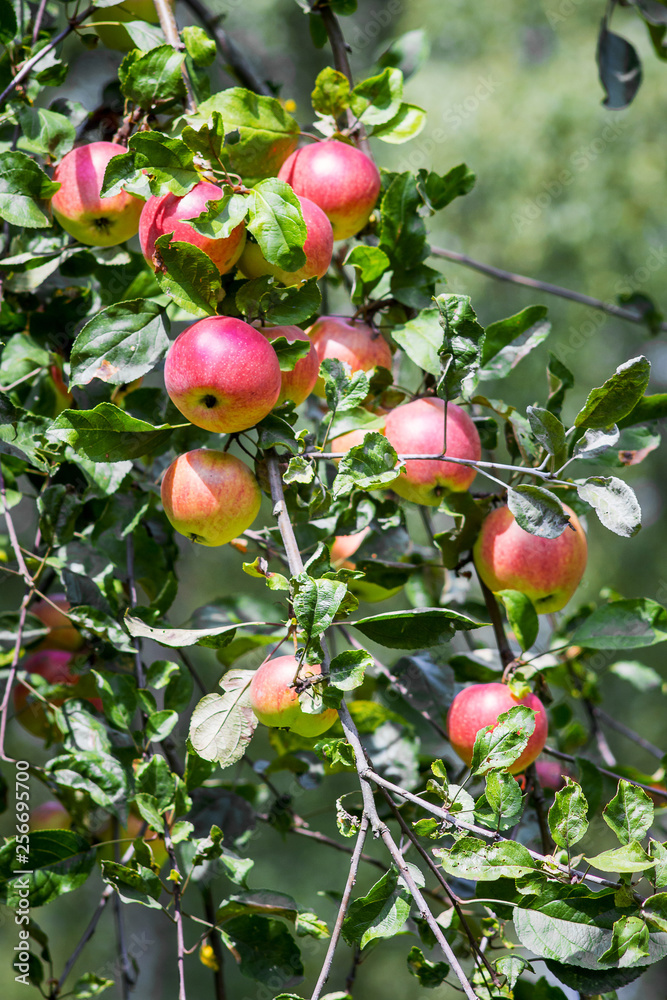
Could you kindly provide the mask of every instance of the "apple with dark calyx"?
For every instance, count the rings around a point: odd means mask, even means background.
[[[49,684],[67,685],[73,689],[70,697],[78,697],[76,688],[81,678],[70,671],[70,664],[72,660],[72,653],[66,650],[56,649],[46,649],[30,654],[20,665],[21,669],[30,674],[40,675]],[[43,739],[49,737],[54,738],[58,731],[50,724],[43,700],[36,697],[25,684],[19,682],[14,689],[13,696],[16,719],[26,730]],[[102,703],[100,698],[86,698],[97,710],[102,711]],[[62,697],[53,700],[52,704],[58,706],[68,699]]]
[[[143,200],[124,191],[110,197],[100,197],[106,168],[111,159],[126,152],[123,147],[109,142],[99,141],[75,148],[65,155],[55,168],[53,180],[62,186],[51,198],[51,207],[56,218],[65,231],[85,245],[105,247],[120,244],[138,233],[139,220],[144,204]]]
[[[378,365],[391,370],[393,360],[391,350],[383,335],[364,322],[356,321],[349,317],[335,316],[322,316],[307,331],[313,342],[318,355],[320,364],[326,359],[336,359],[349,365],[352,373],[359,371],[369,371]],[[325,397],[324,381],[319,378],[314,390],[317,395]]]
[[[105,47],[116,51],[127,52],[136,47],[135,43],[122,23],[134,21],[142,21],[158,25],[159,20],[153,0],[124,0],[121,4],[110,7],[96,9],[91,16],[90,20]],[[173,7],[174,0],[168,0],[169,4]]]
[[[333,235],[331,224],[322,210],[309,199],[298,197],[307,231],[307,236],[303,249],[306,256],[306,263],[295,271],[289,272],[267,261],[262,252],[258,243],[247,240],[238,263],[239,269],[245,277],[252,279],[266,275],[270,275],[285,285],[299,284],[313,277],[322,278],[327,272],[333,254]]]
[[[423,398],[401,405],[390,411],[386,418],[385,433],[388,440],[399,455],[442,453],[445,436],[445,402],[438,398]],[[437,506],[446,492],[462,492],[469,488],[476,475],[476,469],[443,460],[407,460],[404,472],[387,486],[404,499],[423,505]],[[446,457],[478,462],[481,456],[481,443],[475,424],[465,410],[453,403],[448,403],[446,413]]]
[[[576,590],[585,570],[587,559],[587,545],[585,533],[573,511],[567,505],[562,506],[571,519],[561,535],[555,538],[545,538],[530,533],[521,528],[507,506],[498,507],[486,517],[473,547],[474,562],[481,579],[491,591],[514,590],[525,594],[532,602],[538,614],[554,613],[566,605]]]
[[[237,225],[228,237],[215,239],[198,233],[186,220],[195,219],[205,211],[208,202],[223,198],[224,190],[216,184],[208,182],[199,182],[186,195],[179,197],[171,193],[149,198],[142,211],[139,226],[139,239],[143,255],[151,266],[155,266],[154,254],[156,240],[166,234],[173,234],[173,240],[194,245],[206,253],[222,274],[231,270],[238,260],[244,247],[246,235],[244,222]]]
[[[545,745],[548,733],[548,723],[545,709],[538,697],[531,693],[520,699],[516,698],[508,686],[498,682],[474,684],[463,689],[454,698],[447,715],[447,729],[452,747],[465,764],[470,766],[476,736],[479,730],[491,725],[495,727],[499,716],[517,705],[524,705],[536,712],[535,728],[524,751],[508,769],[511,774],[519,774],[537,758]]]
[[[352,570],[356,570],[356,563],[349,558],[356,553],[370,532],[370,526],[350,535],[342,535],[336,536],[330,550],[330,565],[335,569],[343,568]],[[388,599],[399,593],[402,588],[402,584],[396,587],[388,588],[365,579],[351,579],[348,584],[349,589],[358,599],[371,603],[377,603]]]
[[[267,415],[277,403],[282,387],[282,380],[278,357],[266,337],[251,325],[231,317],[215,316],[202,319],[182,332],[171,345],[165,359],[164,376],[166,390],[177,409],[193,424],[207,430],[220,433],[233,433],[252,427]]]
[[[174,528],[194,542],[208,546],[218,546],[228,543],[252,524],[259,511],[261,500],[260,488],[254,475],[240,459],[228,453],[206,449],[197,449],[178,456],[168,468],[162,481],[161,496],[166,516]]]
[[[296,194],[309,199],[322,209],[332,223],[334,240],[341,240],[355,235],[366,225],[376,203],[381,189],[381,180],[379,172],[373,161],[357,148],[341,141],[327,140],[314,143],[297,150],[289,156],[280,169],[278,177],[290,184]]]
[[[307,334],[298,327],[291,325],[271,327],[259,327],[259,331],[271,342],[282,336],[291,344],[297,341],[310,342],[310,350],[305,356],[299,359],[292,370],[281,371],[281,391],[276,405],[280,405],[289,400],[298,406],[310,395],[313,390],[319,374],[319,359],[314,347]]]
[[[66,613],[70,608],[70,604],[65,595],[61,593],[50,594],[48,599],[41,600],[29,607],[29,613],[38,618],[49,630],[48,634],[39,645],[38,649],[58,649],[73,652],[79,650],[84,644],[83,638]]]
[[[30,812],[29,819],[29,825],[30,831],[61,829],[65,830],[71,828],[72,822],[70,814],[61,803],[55,800],[50,800],[39,805]]]
[[[317,737],[331,727],[338,717],[338,712],[331,707],[318,714],[308,714],[302,710],[294,684],[296,680],[304,681],[321,674],[321,666],[317,664],[303,664],[300,670],[297,658],[291,654],[266,660],[256,671],[250,683],[249,696],[251,708],[260,722],[269,727],[286,729],[305,737]]]

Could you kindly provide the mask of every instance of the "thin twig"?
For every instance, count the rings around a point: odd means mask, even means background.
[[[320,6],[314,4],[313,13],[319,13],[326,31],[332,53],[335,68],[347,78],[351,88],[354,84],[348,57],[348,47],[346,43],[337,17],[327,0]],[[352,111],[348,109],[345,116],[348,128],[356,133],[360,149],[370,157],[371,153],[365,129],[362,124],[358,122]]]
[[[505,669],[515,660],[515,656],[509,644],[505,631],[498,603],[494,595],[486,585],[477,571],[478,580],[483,594],[493,629],[497,647],[500,655],[502,664]]]
[[[285,502],[278,459],[274,450],[265,452],[273,506],[273,513],[276,518],[288,559],[288,563],[292,576],[297,576],[304,571],[303,562]]]
[[[32,35],[32,45],[34,46],[38,39],[44,14],[46,7],[47,0],[40,0],[40,4],[36,14]]]
[[[177,52],[185,52],[185,47],[180,38],[173,9],[168,0],[153,0],[154,6],[159,19],[160,25],[168,44],[172,46]],[[187,96],[186,107],[187,112],[191,114],[196,111],[196,102],[192,86],[185,62],[183,62],[182,71]]]
[[[264,96],[273,96],[271,90],[258,74],[244,53],[234,41],[218,23],[219,18],[213,15],[200,0],[184,0],[185,4],[194,12],[213,37],[220,52],[224,58],[228,69],[245,88]]]
[[[34,67],[51,51],[93,13],[95,7],[91,5],[81,14],[76,17],[43,48],[30,59],[26,61],[5,89],[0,95],[0,105],[2,105],[7,97],[30,73]]]
[[[369,818],[364,814],[361,819],[359,830],[352,856],[347,880],[323,965],[310,1000],[319,1000],[323,988],[329,976],[335,952],[340,936],[343,924],[350,900],[353,888],[355,884],[363,846],[369,827]]]
[[[609,315],[634,323],[642,325],[646,322],[641,314],[634,310],[608,303],[603,301],[566,288],[487,265],[459,252],[432,246],[430,251],[433,256],[444,258],[463,265],[493,278],[527,287],[576,302],[603,312]],[[659,329],[667,332],[667,322],[659,323]]]
[[[527,780],[530,785],[532,801],[534,805],[540,831],[543,854],[548,855],[554,851],[555,847],[550,831],[545,813],[545,801],[544,796],[535,765],[533,762],[526,770]]]
[[[118,950],[120,954],[120,986],[122,1000],[128,1000],[131,987],[134,983],[134,976],[126,946],[124,923],[120,897],[116,892],[113,898],[113,910]],[[115,863],[120,863],[119,822],[115,816],[112,821],[112,830],[114,857]]]
[[[180,883],[181,875],[172,840],[169,831],[168,822],[165,816],[164,841],[169,857],[172,869],[176,872],[177,876],[173,883],[174,916],[176,925],[177,943],[177,963],[179,982],[178,1000],[187,1000],[186,993],[184,967],[185,949],[183,927],[183,916],[181,908],[181,888]]]
[[[661,761],[666,753],[654,744],[644,738],[621,722],[611,717],[608,713],[598,706],[594,706],[593,711],[596,717],[604,724],[623,735]]]
[[[226,991],[224,977],[224,953],[219,933],[216,927],[216,910],[210,886],[206,886],[201,889],[203,899],[206,918],[213,928],[208,935],[208,940],[213,950],[217,968],[213,969],[214,979],[215,1000],[226,1000]]]
[[[600,773],[618,781],[622,780],[642,789],[651,795],[667,799],[667,790],[654,785],[650,785],[624,776],[597,764],[594,765]],[[551,747],[545,746],[542,752],[559,760],[565,761],[576,765],[578,759],[571,755]]]

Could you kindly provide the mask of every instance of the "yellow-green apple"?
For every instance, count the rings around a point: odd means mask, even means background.
[[[360,371],[369,371],[376,366],[381,366],[392,370],[392,355],[390,347],[382,335],[367,324],[348,317],[334,316],[322,316],[307,331],[315,346],[320,364],[326,359],[336,359],[349,365],[352,372]],[[324,381],[319,378],[314,390],[317,395],[325,397]]]
[[[306,341],[310,343],[309,353],[299,359],[292,370],[281,371],[281,391],[276,405],[280,405],[288,400],[300,405],[312,392],[318,377],[319,369],[319,358],[307,334],[298,327],[290,325],[271,327],[259,327],[260,332],[270,341],[282,336],[291,344],[297,341]]]
[[[350,558],[358,550],[370,531],[370,527],[367,527],[350,535],[342,535],[336,536],[330,549],[330,564],[335,569],[344,568],[352,570],[356,569],[356,562]],[[348,586],[350,591],[361,600],[371,603],[375,603],[386,600],[395,595],[402,589],[402,585],[395,587],[387,588],[366,579],[354,579],[349,581]]]
[[[136,47],[134,42],[123,24],[132,21],[142,21],[157,24],[159,20],[153,0],[123,0],[123,2],[112,7],[98,8],[92,14],[90,20],[104,45],[108,48],[118,51],[127,52]],[[172,7],[175,0],[169,0]]]
[[[280,366],[276,353],[265,337],[251,325],[231,317],[214,316],[202,319],[182,332],[171,345],[166,357],[164,371],[165,387],[174,405],[192,423],[207,430],[220,433],[234,433],[253,426],[267,415],[277,403],[282,385]]]
[[[244,222],[237,225],[228,237],[214,239],[198,233],[186,220],[193,220],[205,211],[208,202],[223,198],[224,190],[216,184],[202,181],[195,185],[186,195],[179,197],[171,193],[149,198],[142,211],[139,226],[139,236],[142,252],[150,266],[155,266],[154,256],[156,240],[161,236],[173,233],[173,240],[188,243],[197,247],[207,254],[222,275],[235,265],[243,250],[246,236]]]
[[[485,518],[473,548],[474,563],[482,580],[493,592],[508,590],[520,591],[531,600],[538,614],[552,613],[562,609],[568,602],[577,588],[585,570],[587,559],[587,545],[585,533],[575,514],[567,505],[563,505],[571,520],[559,537],[547,538],[529,533],[520,527],[507,506],[496,508]]]
[[[331,224],[322,210],[309,199],[298,197],[307,231],[307,236],[303,249],[306,256],[306,263],[295,271],[289,272],[267,261],[257,242],[247,241],[238,263],[239,270],[248,278],[256,278],[269,274],[285,285],[299,284],[312,277],[322,278],[326,273],[330,264],[333,250],[333,234]]]
[[[72,688],[71,697],[77,697],[76,688],[80,680],[80,676],[73,674],[70,669],[72,653],[61,649],[47,649],[29,655],[21,664],[21,669],[29,674],[38,675],[51,685],[66,685]],[[47,716],[44,701],[36,697],[25,684],[19,682],[14,689],[13,696],[16,719],[26,730],[43,739],[56,736],[57,732],[51,725]],[[100,699],[87,697],[88,701],[101,711],[102,704]],[[61,705],[67,698],[60,697],[52,701],[52,705]]]
[[[513,775],[521,772],[537,758],[545,745],[548,733],[548,723],[545,709],[539,698],[531,693],[520,699],[516,698],[508,686],[498,682],[470,685],[458,693],[451,704],[447,717],[447,729],[452,747],[458,755],[468,766],[471,762],[475,740],[478,731],[490,725],[495,728],[499,716],[517,705],[523,705],[535,711],[535,728],[524,751],[508,769]]]
[[[66,613],[70,608],[70,604],[65,595],[61,593],[50,594],[48,600],[40,600],[29,608],[30,613],[38,618],[49,630],[48,634],[39,645],[38,649],[58,649],[73,652],[81,648],[84,643],[82,635],[72,623]]]
[[[70,814],[61,803],[55,800],[50,800],[39,805],[30,812],[29,819],[29,826],[31,831],[58,829],[70,829],[72,822]]]
[[[332,726],[338,716],[337,711],[331,707],[318,714],[308,714],[302,710],[294,684],[296,680],[304,681],[321,674],[321,664],[304,664],[299,671],[299,662],[294,655],[285,655],[266,660],[256,671],[251,681],[249,689],[249,699],[252,710],[260,722],[269,727],[287,729],[302,736],[311,737],[319,736]]]
[[[162,481],[161,492],[162,501],[167,518],[176,530],[194,542],[208,546],[219,546],[229,542],[249,527],[259,512],[261,496],[257,480],[248,467],[238,458],[228,453],[206,449],[197,449],[178,456],[168,468]]]
[[[75,148],[66,154],[55,168],[53,180],[62,186],[51,198],[51,207],[56,218],[65,231],[82,243],[91,246],[114,246],[127,240],[137,233],[144,201],[124,191],[110,197],[101,197],[100,192],[107,166],[112,158],[125,152],[123,147],[109,142],[99,141]]]
[[[390,411],[386,418],[385,433],[388,440],[399,455],[442,453],[445,434],[445,402],[438,398],[423,398],[401,405]],[[443,460],[407,460],[404,472],[388,485],[400,497],[419,504],[437,506],[446,491],[461,492],[469,488],[476,475],[476,469]],[[473,421],[464,409],[453,403],[447,403],[446,457],[476,461],[481,458],[481,445],[479,435]]]
[[[290,155],[280,169],[278,177],[288,183],[298,195],[308,198],[323,210],[332,224],[334,240],[341,240],[355,235],[366,225],[375,205],[380,192],[381,180],[379,172],[373,161],[357,148],[341,141],[327,140],[317,142],[299,149]]]

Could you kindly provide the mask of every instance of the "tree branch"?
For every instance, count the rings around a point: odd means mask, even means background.
[[[459,252],[432,246],[431,255],[450,260],[468,267],[495,279],[520,285],[573,301],[629,322],[644,325],[646,321],[637,311],[605,302],[566,288],[487,265]],[[660,331],[667,331],[667,322],[659,324]]]
[[[328,0],[324,0],[321,5],[317,4],[313,6],[313,13],[319,13],[326,31],[332,51],[335,68],[347,78],[351,88],[354,84],[348,57],[348,47],[346,43],[337,17],[329,5]],[[349,129],[356,131],[358,138],[358,144],[361,150],[368,156],[372,158],[368,141],[364,127],[358,122],[355,129],[356,118],[349,108],[345,116]]]
[[[184,0],[185,4],[192,10],[211,34],[231,73],[245,88],[263,96],[273,96],[271,90],[258,74],[241,49],[218,23],[219,18],[213,15],[201,0]]]
[[[480,587],[482,591],[493,629],[497,647],[500,655],[502,664],[505,669],[515,660],[514,654],[509,644],[505,631],[498,603],[494,595],[484,582],[475,567]]]
[[[183,925],[183,916],[181,908],[181,888],[180,881],[181,875],[172,840],[170,835],[168,821],[165,815],[164,828],[164,840],[172,868],[176,872],[178,877],[173,881],[174,914],[175,918],[177,939],[177,963],[179,982],[178,1000],[187,1000],[185,982],[184,965],[185,951]]]
[[[291,576],[297,576],[305,570],[289,515],[286,507],[278,459],[273,449],[265,452],[272,499],[274,507],[272,512],[276,518],[286,552]]]

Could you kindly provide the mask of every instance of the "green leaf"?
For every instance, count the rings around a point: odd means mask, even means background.
[[[349,107],[350,85],[346,75],[330,67],[326,67],[317,76],[314,89],[311,95],[312,105],[315,112],[322,115],[330,115],[337,119]]]
[[[139,865],[132,867],[109,861],[102,861],[102,874],[103,880],[113,887],[122,901],[126,903],[137,903],[155,909],[163,909],[158,901],[162,891],[162,883],[156,874],[149,868]]]
[[[426,123],[426,112],[417,105],[402,102],[394,116],[388,121],[373,128],[371,135],[389,144],[401,144],[414,138],[422,131]]]
[[[296,120],[285,111],[278,99],[259,95],[240,87],[233,87],[220,92],[200,103],[196,114],[188,116],[188,122],[195,127],[208,122],[212,112],[219,112],[227,133],[238,132],[238,141],[225,145],[222,155],[223,163],[228,170],[242,176],[246,185],[251,186],[263,178],[275,176],[286,158],[296,148],[299,134],[299,126]]]
[[[575,418],[574,425],[580,428],[605,428],[617,423],[630,413],[644,394],[648,383],[650,372],[650,363],[645,357],[640,356],[630,360],[619,366],[614,374],[602,386],[591,391],[584,405]]]
[[[663,682],[660,674],[652,668],[638,661],[620,661],[615,663],[609,668],[609,672],[632,685],[637,691],[645,692],[662,687]]]
[[[521,814],[523,803],[520,786],[513,776],[503,771],[491,771],[486,776],[485,798],[487,804],[495,816],[499,818],[510,818]]]
[[[539,629],[539,621],[532,601],[523,593],[511,590],[504,590],[496,593],[496,597],[500,599],[505,609],[509,624],[524,652],[531,648],[536,641]]]
[[[474,775],[484,774],[491,769],[510,767],[523,753],[535,728],[535,711],[523,705],[517,705],[499,715],[495,725],[486,727],[477,734],[473,749],[471,768]]]
[[[660,893],[651,896],[642,903],[641,910],[642,916],[661,931],[667,932],[667,893]]]
[[[572,642],[593,649],[627,649],[654,645],[667,639],[667,610],[655,601],[647,598],[616,600],[597,609],[582,622],[572,635]]]
[[[427,257],[429,252],[424,221],[418,213],[423,201],[417,189],[415,174],[406,172],[401,174],[390,175],[391,179],[381,201],[381,221],[379,245],[389,256],[394,266],[396,262],[401,265],[409,272]]]
[[[118,72],[122,93],[126,98],[147,111],[151,111],[161,104],[169,104],[185,96],[185,87],[182,71],[185,54],[174,49],[171,45],[164,44],[142,54],[139,50],[134,49],[124,58]]]
[[[557,846],[568,850],[583,838],[588,828],[588,804],[579,784],[567,777],[565,787],[556,792],[554,802],[549,811],[548,816],[549,829]]]
[[[197,26],[187,26],[182,29],[181,33],[186,50],[188,54],[197,66],[205,67],[209,66],[214,62],[216,54],[216,43],[203,29]]]
[[[86,881],[95,864],[95,852],[88,841],[79,834],[69,830],[42,830],[30,832],[29,855],[24,844],[17,844],[16,838],[10,838],[0,848],[0,902],[18,912],[18,907],[28,903],[31,908],[45,905],[61,896],[78,888]],[[20,874],[25,870],[30,874]]]
[[[389,648],[408,649],[420,649],[438,645],[451,639],[457,631],[466,631],[482,627],[484,623],[478,623],[448,608],[419,608],[409,611],[388,612],[350,622],[348,626],[358,629],[369,639]]]
[[[547,315],[547,308],[543,306],[529,306],[518,313],[506,319],[490,324],[486,329],[486,335],[482,350],[481,363],[485,367],[498,355],[514,341],[532,329],[535,325],[543,322]]]
[[[51,225],[51,221],[46,212],[44,203],[58,190],[60,185],[51,181],[46,174],[33,159],[24,153],[16,151],[7,151],[0,154],[0,218],[12,225],[30,228],[43,228]]]
[[[443,345],[443,331],[440,319],[440,312],[435,308],[427,308],[421,310],[417,316],[392,330],[392,338],[405,352],[412,361],[421,369],[437,377],[441,374],[440,352]]]
[[[533,434],[543,448],[552,456],[557,456],[556,461],[560,465],[560,459],[564,455],[566,444],[565,429],[561,421],[552,413],[544,408],[529,406],[527,410],[527,414]]]
[[[362,81],[354,87],[350,96],[350,106],[355,116],[367,126],[380,125],[390,121],[396,116],[402,103],[403,85],[403,79],[401,71],[391,67],[387,67],[379,74]]]
[[[381,433],[369,430],[360,445],[352,446],[340,461],[337,474],[332,485],[334,500],[349,495],[355,488],[361,490],[372,490],[385,487],[395,480],[397,457],[395,450]]]
[[[449,965],[444,962],[440,962],[434,963],[425,958],[423,952],[417,946],[413,946],[408,954],[407,959],[408,969],[418,980],[421,987],[426,988],[433,988],[437,987],[443,983],[449,973]]]
[[[130,792],[128,776],[118,761],[109,753],[102,751],[85,751],[77,748],[76,752],[62,754],[48,762],[48,770],[57,787],[63,790],[64,795],[71,796],[73,788],[81,793],[86,800],[116,815],[123,809]]]
[[[213,628],[196,629],[174,628],[158,628],[147,625],[139,618],[126,615],[124,622],[131,636],[150,639],[164,646],[172,648],[178,648],[197,644],[211,648],[220,648],[230,642],[238,628],[262,626],[264,622],[237,622]]]
[[[507,985],[512,991],[522,972],[527,971],[534,972],[533,968],[529,962],[523,957],[515,955],[509,955],[498,958],[495,963],[496,971],[507,978]],[[541,993],[533,994],[533,1000],[564,1000],[564,994],[558,997],[555,990],[553,996]],[[531,983],[532,988],[546,981],[542,979],[537,984]]]
[[[61,114],[42,108],[26,105],[22,105],[16,108],[17,118],[23,133],[23,137],[30,146],[31,150],[41,155],[59,159],[72,149],[76,136],[76,130],[67,117]]]
[[[652,825],[654,816],[654,806],[652,801],[645,791],[625,780],[619,780],[616,795],[605,807],[603,811],[603,818],[622,844],[627,844],[633,841],[641,841],[646,836]]]
[[[529,533],[546,538],[555,538],[560,536],[564,530],[574,530],[569,528],[569,515],[565,513],[562,504],[552,492],[541,487],[526,485],[520,485],[514,488],[508,488],[508,494],[507,503],[519,526]]]
[[[164,310],[156,303],[149,300],[139,299],[111,305],[97,313],[83,328],[72,345],[70,385],[86,385],[95,378],[116,385],[130,382],[152,370],[163,357],[169,345],[169,341],[164,323]]]
[[[355,284],[351,300],[359,304],[378,282],[390,265],[389,257],[378,247],[357,244],[350,249],[343,263],[355,268]]]
[[[333,580],[311,578],[304,572],[294,578],[295,590],[292,605],[299,629],[310,639],[317,637],[327,630],[332,623],[347,593],[347,588],[344,583]]]
[[[156,239],[154,257],[160,261],[156,276],[161,289],[173,298],[176,303],[188,312],[200,317],[215,315],[221,293],[220,274],[217,267],[205,252],[192,244],[178,241],[172,242],[172,234],[166,234]]]
[[[102,671],[92,670],[91,673],[102,701],[104,713],[111,723],[118,728],[127,730],[130,726],[137,707],[137,686],[134,678],[126,674],[118,674],[111,671]]]
[[[331,660],[330,667],[329,683],[340,690],[345,691],[353,690],[363,683],[365,671],[373,665],[373,657],[365,650],[360,649],[356,650],[347,650],[340,653]]]
[[[220,682],[225,694],[209,694],[204,696],[195,708],[190,723],[189,737],[193,750],[205,760],[214,761],[222,768],[228,767],[242,758],[258,723],[249,703],[249,687],[254,671],[233,669],[225,674]]]
[[[438,383],[438,395],[446,399],[451,399],[462,393],[467,399],[473,391],[480,362],[480,356],[484,341],[484,330],[478,322],[469,296],[444,293],[436,297],[443,334],[443,341],[439,354],[442,373]]]
[[[380,878],[367,895],[357,898],[350,905],[343,926],[342,934],[346,942],[351,945],[357,943],[361,949],[371,941],[394,936],[402,931],[410,912],[411,896],[393,868]]]
[[[503,878],[516,878],[534,871],[537,866],[526,847],[518,843],[506,840],[493,844],[488,844],[477,838],[470,836],[464,836],[455,843],[452,848],[433,848],[433,854],[440,859],[440,864],[444,871],[453,876],[471,880],[492,881]]]
[[[660,393],[651,395],[643,396],[636,404],[628,414],[618,421],[620,429],[638,424],[656,420],[660,420],[667,416],[667,393]]]
[[[110,402],[103,402],[90,410],[66,410],[61,413],[48,431],[48,440],[67,442],[75,451],[96,462],[118,462],[141,457],[169,439],[172,429],[169,425],[154,426],[144,421],[133,417]]]
[[[316,276],[297,286],[283,286],[277,283],[272,276],[263,276],[243,283],[236,295],[236,306],[248,319],[259,318],[272,325],[288,325],[301,324],[315,316],[320,310],[322,299]]]
[[[593,507],[601,523],[610,530],[623,537],[632,537],[640,530],[642,513],[634,491],[623,481],[615,477],[592,477],[577,486],[577,495]]]
[[[327,404],[332,411],[341,412],[352,409],[360,405],[366,398],[369,392],[369,384],[368,377],[364,371],[350,373],[348,367],[336,358],[326,358],[320,366],[320,374],[325,386]]]
[[[128,145],[128,153],[112,159],[107,167],[104,184],[100,193],[110,196],[120,190],[123,185],[123,180],[145,174],[149,181],[151,193],[156,196],[170,192],[180,197],[186,194],[200,179],[194,163],[193,153],[181,139],[167,136],[159,131],[138,132],[131,136]]]
[[[246,219],[250,204],[249,199],[245,196],[227,191],[221,198],[208,201],[205,210],[193,219],[183,220],[190,224],[195,231],[211,239],[227,239],[236,227]]]
[[[440,175],[434,172],[430,172],[423,168],[418,171],[418,189],[426,205],[434,212],[441,210],[451,203],[455,198],[466,195],[473,188],[476,181],[476,174],[464,163],[450,169],[445,175]],[[505,320],[506,324],[512,320]]]
[[[619,439],[619,432],[618,428],[615,424],[608,428],[597,429],[591,428],[586,431],[583,437],[577,443],[573,452],[572,457],[578,459],[583,459],[588,460],[599,456],[615,445]]]
[[[177,712],[167,709],[163,709],[150,714],[147,719],[144,732],[146,740],[150,742],[160,742],[166,738],[172,731],[177,723],[179,718]]]
[[[425,29],[413,29],[395,38],[377,60],[378,65],[383,68],[387,66],[395,67],[401,70],[406,80],[417,72],[424,64],[428,58],[431,49],[428,33]]]
[[[649,839],[648,852],[655,862],[654,878],[656,887],[661,888],[667,886],[667,847],[655,840]]]
[[[227,921],[221,929],[221,934],[227,945],[234,953],[242,974],[274,987],[275,983],[285,984],[303,976],[303,966],[298,948],[284,924],[278,920],[256,915],[243,915]]]
[[[18,25],[16,13],[10,0],[3,0],[0,4],[0,41],[5,45],[13,40],[18,31]]]
[[[600,962],[606,962],[612,964],[618,964],[626,955],[630,964],[638,964],[649,955],[649,931],[644,921],[634,916],[628,915],[622,917],[614,923],[611,944],[607,951],[600,958]]]
[[[107,989],[115,984],[113,980],[103,978],[93,973],[86,973],[78,979],[72,988],[72,995],[73,1000],[89,1000],[98,996]]]
[[[307,235],[307,230],[298,198],[292,189],[287,183],[276,178],[268,178],[259,183],[248,195],[248,216],[247,229],[255,237],[266,260],[288,272],[296,271],[306,263],[306,257],[303,248]]]
[[[654,867],[655,863],[646,853],[638,840],[632,840],[623,847],[606,851],[592,857],[585,857],[586,862],[601,871],[624,873],[644,872]]]
[[[175,800],[177,789],[176,777],[171,771],[164,757],[159,754],[153,754],[149,761],[140,763],[135,774],[136,784],[136,791],[140,794],[150,797],[155,800],[158,813],[162,813],[173,807]]]

